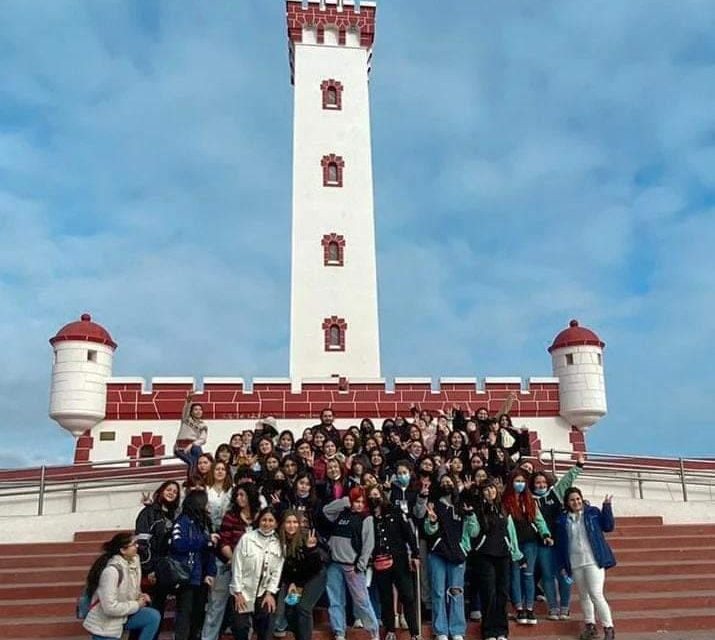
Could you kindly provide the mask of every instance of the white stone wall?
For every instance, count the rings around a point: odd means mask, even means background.
[[[304,30],[304,43],[296,43],[294,54],[295,73],[292,262],[290,376],[295,379],[336,374],[354,377],[380,377],[380,370],[370,125],[368,83],[368,51],[360,46],[320,44],[306,44],[311,41],[309,30]],[[345,351],[325,352],[322,320],[335,315],[346,320],[347,324]],[[345,237],[344,267],[324,266],[321,238],[331,232]],[[332,153],[342,157],[345,163],[342,187],[324,187],[321,158]],[[329,78],[339,81],[343,86],[341,110],[323,110],[321,83]],[[331,40],[326,28],[326,43]]]
[[[552,352],[553,375],[560,380],[560,407],[561,415],[575,426],[586,428],[592,425],[605,415],[607,410],[602,348],[595,346],[572,346],[557,349]],[[567,364],[567,356],[573,357],[573,364]]]
[[[63,428],[78,436],[104,418],[106,401],[106,381],[111,377],[113,361],[113,349],[107,345],[84,341],[59,341],[54,344],[54,358],[52,370],[50,406],[50,417],[57,421]],[[94,362],[88,358],[89,352],[94,352]]]

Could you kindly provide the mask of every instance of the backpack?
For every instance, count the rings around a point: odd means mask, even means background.
[[[91,594],[88,593],[85,588],[77,599],[76,604],[76,617],[79,621],[85,619],[89,613],[99,602],[99,597],[93,603],[91,600]],[[119,586],[123,579],[123,573],[119,568],[114,565],[109,565],[114,567],[117,571],[119,576],[117,586]]]

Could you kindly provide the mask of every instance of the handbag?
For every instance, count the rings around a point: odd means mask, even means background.
[[[385,554],[375,556],[373,563],[374,569],[379,572],[388,570],[392,567],[394,562],[392,556]]]
[[[157,580],[161,583],[168,586],[180,586],[189,584],[195,563],[194,553],[190,553],[184,562],[170,556],[163,557],[158,560],[156,568]]]

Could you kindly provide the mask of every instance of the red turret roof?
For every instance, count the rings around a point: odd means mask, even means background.
[[[588,345],[597,346],[603,348],[605,345],[593,331],[585,327],[581,327],[578,321],[574,319],[569,322],[569,327],[560,332],[555,338],[553,343],[548,350],[551,354],[552,350],[570,346],[579,346]]]
[[[86,313],[81,316],[80,321],[75,321],[68,324],[61,328],[55,336],[50,339],[50,344],[54,345],[56,342],[65,341],[82,341],[93,342],[110,346],[113,350],[118,346],[112,339],[108,331],[103,327],[97,323],[92,321],[90,314]]]

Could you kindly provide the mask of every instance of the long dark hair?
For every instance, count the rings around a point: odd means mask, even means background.
[[[257,487],[253,483],[246,482],[233,486],[230,501],[230,509],[236,516],[240,517],[241,509],[236,500],[237,496],[239,490],[243,490],[247,497],[247,501],[252,520],[255,520],[260,508],[260,500]]]
[[[206,529],[210,529],[210,523],[209,516],[207,512],[208,497],[206,491],[189,491],[184,500],[182,506],[182,514],[188,517],[189,519],[202,528]]]
[[[173,520],[180,503],[180,493],[181,493],[179,485],[175,480],[167,480],[161,484],[153,494],[152,503],[157,504],[166,509],[169,518]],[[177,492],[176,498],[171,502],[166,502],[163,498],[163,492],[170,485],[176,486]]]
[[[85,590],[90,596],[95,593],[98,587],[101,575],[111,558],[116,555],[120,554],[121,550],[131,544],[134,538],[134,534],[127,532],[123,532],[115,535],[108,541],[102,544],[103,553],[95,560],[90,569],[87,576]]]

